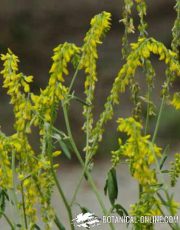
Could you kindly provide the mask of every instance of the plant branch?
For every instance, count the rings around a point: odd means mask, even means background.
[[[98,191],[91,175],[85,167],[85,164],[78,150],[73,137],[72,134],[69,122],[67,110],[67,105],[62,103],[62,105],[65,121],[66,126],[68,134],[69,135],[71,144],[76,155],[81,165],[85,171],[86,174],[88,178],[88,180],[96,196],[99,203],[104,214],[105,215],[107,215],[107,211],[102,200],[100,195]],[[111,229],[114,229],[114,227],[112,223],[109,223]]]
[[[71,230],[74,230],[74,225],[71,223],[73,218],[71,209],[69,204],[61,187],[60,182],[59,182],[56,174],[53,167],[52,149],[52,137],[51,133],[52,129],[52,123],[51,123],[49,128],[48,131],[47,140],[48,148],[47,146],[48,155],[50,159],[51,167],[51,172],[54,179],[54,181],[58,190],[59,194],[60,194],[67,211],[70,225],[71,226]]]

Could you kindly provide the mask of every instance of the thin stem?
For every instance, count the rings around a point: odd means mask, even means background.
[[[149,117],[150,103],[149,104],[150,98],[150,87],[148,84],[148,98],[147,111],[145,124],[145,128],[144,135],[148,134],[147,133],[147,131],[149,124]],[[143,187],[140,183],[139,186],[139,200],[141,197],[142,192],[143,194]]]
[[[74,202],[76,199],[77,194],[83,179],[85,174],[87,170],[88,164],[90,159],[87,157],[86,158],[85,163],[83,168],[83,172],[82,173],[75,189],[75,191],[72,197],[72,200],[70,204],[72,206]]]
[[[165,214],[159,205],[157,205],[158,208],[162,215],[165,216]],[[168,222],[168,225],[173,229],[174,229],[172,224]]]
[[[55,217],[54,221],[56,225],[59,229],[60,230],[65,230],[62,225],[57,215],[55,215]]]
[[[70,225],[71,225],[71,230],[74,230],[74,225],[71,223],[73,218],[72,216],[72,212],[69,204],[67,200],[61,187],[56,174],[53,167],[52,149],[52,137],[51,133],[52,129],[52,124],[51,122],[50,127],[48,131],[47,140],[48,147],[47,148],[48,155],[50,159],[51,167],[51,172],[55,182],[57,188],[59,193],[61,196],[67,211]]]
[[[71,230],[74,230],[74,227],[72,223],[71,223],[73,218],[70,206],[65,196],[63,191],[57,178],[56,172],[55,174],[53,167],[52,169],[52,174],[57,188],[59,193],[61,196],[63,201],[68,213],[69,221],[71,226]]]
[[[148,84],[148,99],[147,110],[146,119],[145,128],[145,132],[144,132],[146,136],[148,128],[149,124],[149,117],[150,103],[149,104],[150,98],[150,87]]]
[[[2,214],[6,220],[9,225],[10,225],[11,229],[11,230],[15,230],[15,228],[13,224],[6,214],[5,213],[0,211],[0,214]]]
[[[158,131],[160,125],[160,121],[162,114],[163,109],[165,100],[165,96],[163,96],[162,101],[161,103],[159,112],[156,124],[153,136],[152,141],[152,143],[154,143],[156,139]]]
[[[76,69],[71,81],[71,83],[70,83],[69,90],[68,90],[68,95],[70,92],[72,88],[78,73],[79,72],[80,61]],[[81,60],[80,60],[81,61]]]
[[[72,134],[69,122],[67,110],[66,104],[62,104],[63,112],[64,114],[65,122],[68,134],[69,135],[71,144],[74,151],[80,163],[85,170],[85,165],[83,160],[78,150],[73,137]],[[104,214],[105,215],[107,215],[107,211],[102,200],[100,195],[97,189],[93,179],[91,175],[86,168],[86,171],[85,171],[88,178],[88,180],[96,196],[99,203]],[[113,230],[114,228],[113,224],[111,223],[109,223],[111,229]]]
[[[23,183],[21,181],[21,188],[22,202],[23,211],[24,221],[26,229],[28,229],[28,225],[27,221],[26,210],[25,204],[24,193]]]
[[[71,203],[70,201],[70,205],[71,207],[76,199],[77,194],[79,190],[81,184],[84,177],[85,170],[83,168],[83,173],[81,174],[80,179],[78,182],[73,195],[72,198]]]

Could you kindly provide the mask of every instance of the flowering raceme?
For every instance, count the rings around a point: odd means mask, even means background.
[[[131,117],[124,119],[120,118],[118,121],[118,131],[126,133],[128,137],[128,138],[124,145],[121,140],[120,138],[119,141],[119,148],[117,151],[113,151],[112,154],[112,161],[114,166],[118,164],[124,156],[127,159],[129,163],[131,173],[134,178],[137,179],[140,184],[145,187],[150,185],[154,185],[157,183],[156,178],[155,170],[150,167],[153,163],[155,163],[156,158],[161,157],[161,148],[158,147],[150,141],[150,135],[142,136],[141,132],[142,130],[142,125],[138,122],[134,120],[135,119]]]
[[[75,54],[80,52],[79,48],[73,44],[67,42],[61,45],[60,45],[54,49],[54,54],[52,58],[53,62],[53,63],[50,70],[50,77],[48,85],[44,90],[41,90],[41,94],[38,96],[31,93],[31,99],[33,103],[33,110],[41,116],[44,120],[48,122],[52,121],[53,118],[52,109],[54,107],[56,108],[58,104],[64,97],[67,91],[67,88],[62,84],[64,81],[64,75],[68,75],[67,65],[70,61],[72,56]],[[38,115],[35,121],[35,124],[37,124],[39,118]]]
[[[17,73],[18,69],[18,61],[19,63],[18,57],[13,54],[11,50],[8,50],[8,53],[5,55],[1,54],[1,60],[4,61],[4,68],[1,72],[4,78],[3,85],[4,88],[7,88],[7,93],[11,98],[10,103],[13,104],[14,108],[15,120],[16,118],[15,125],[15,129],[18,131],[22,131],[29,132],[29,126],[27,122],[25,121],[30,121],[31,119],[31,105],[28,96],[27,96],[30,90],[30,88],[29,83],[32,82],[32,76],[26,76],[22,73]]]
[[[91,21],[91,27],[89,31],[87,33],[84,39],[84,44],[82,47],[82,57],[81,57],[79,65],[80,65],[80,69],[84,69],[86,75],[85,86],[86,104],[83,109],[83,115],[85,116],[86,120],[83,127],[88,136],[91,134],[93,123],[92,105],[94,97],[95,85],[97,78],[96,67],[96,63],[98,56],[97,50],[97,46],[102,43],[101,40],[102,38],[105,34],[110,28],[110,26],[111,14],[107,12],[102,12],[102,13],[95,16]],[[87,146],[86,146],[85,150],[89,147]],[[88,138],[91,139],[91,137]],[[89,143],[86,144],[89,145]]]

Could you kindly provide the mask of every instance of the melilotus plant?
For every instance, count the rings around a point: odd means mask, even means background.
[[[143,216],[162,216],[166,215],[175,216],[180,206],[174,199],[169,188],[175,186],[180,173],[180,153],[176,154],[170,169],[164,169],[164,163],[167,158],[167,150],[160,147],[156,144],[156,140],[164,106],[168,104],[180,110],[180,92],[176,92],[171,95],[170,90],[176,80],[180,75],[179,50],[180,40],[180,0],[176,1],[175,8],[177,15],[172,32],[172,42],[170,50],[161,42],[152,37],[148,37],[147,30],[147,24],[145,20],[146,12],[146,0],[124,0],[123,17],[121,21],[124,25],[125,31],[122,41],[122,55],[124,63],[115,77],[111,90],[98,120],[94,123],[93,114],[94,95],[97,78],[96,64],[98,57],[97,47],[101,44],[104,37],[111,27],[111,13],[103,12],[92,18],[89,30],[84,39],[83,45],[79,47],[74,44],[66,42],[57,46],[54,50],[48,85],[37,95],[30,90],[30,84],[33,80],[33,76],[27,76],[19,71],[18,64],[19,60],[9,48],[7,54],[2,54],[3,69],[1,73],[3,80],[3,86],[6,90],[14,109],[14,124],[15,134],[8,136],[0,130],[0,217],[5,219],[11,230],[20,229],[24,230],[40,229],[39,222],[43,224],[43,229],[76,229],[72,223],[73,216],[72,208],[76,201],[76,196],[84,176],[95,194],[104,215],[116,214],[122,216],[130,215],[139,218]],[[102,195],[98,190],[91,173],[90,166],[103,138],[104,126],[109,120],[113,119],[114,107],[119,103],[121,94],[127,90],[127,85],[130,90],[133,107],[131,117],[122,118],[121,114],[117,122],[118,132],[127,134],[125,139],[119,138],[117,150],[112,150],[112,168],[108,171],[104,190],[111,203],[111,209],[107,210],[103,202]],[[58,164],[54,163],[55,158],[62,153],[69,154],[69,147],[76,156],[82,167],[82,174],[72,195],[72,200],[67,200],[65,193],[57,176]],[[139,196],[136,203],[131,205],[127,211],[118,201],[118,186],[116,176],[116,166],[124,161],[129,167],[129,173],[139,184]],[[82,155],[74,140],[69,119],[69,109],[75,98],[83,105],[83,114],[85,121],[82,127],[86,138]],[[166,64],[165,79],[159,96],[161,103],[158,113],[152,100],[152,96],[156,74],[151,62],[152,54]],[[63,226],[51,202],[53,191],[56,186],[66,208],[70,226]],[[76,96],[73,88],[75,80],[83,80],[78,78],[79,70],[84,70],[85,76],[84,90],[85,94],[85,100]],[[35,152],[29,141],[33,127],[37,127],[40,137],[40,145],[39,152]],[[142,69],[147,85],[147,94],[142,95],[139,83],[135,78],[137,68]],[[154,223],[142,223],[138,221],[126,227],[139,230],[154,229]],[[55,127],[58,109],[63,110],[66,132]],[[70,62],[74,65],[74,74],[69,86],[64,86],[65,75],[69,75],[67,66]],[[139,26],[135,29],[131,12],[133,7],[136,8],[139,18]],[[140,35],[135,43],[128,43],[129,35],[137,30]],[[150,136],[150,125],[149,120],[153,115],[157,120],[153,134]],[[8,203],[14,214],[12,218],[7,214],[6,207]],[[170,229],[180,229],[178,223],[169,223]],[[164,178],[164,173],[168,174],[171,180],[169,185]],[[145,120],[142,111],[144,105],[147,109]],[[113,223],[109,223],[110,229],[117,229]],[[59,142],[59,150],[54,148]]]

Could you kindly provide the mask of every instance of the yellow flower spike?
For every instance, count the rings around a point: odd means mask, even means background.
[[[95,84],[97,80],[96,65],[96,61],[98,57],[97,48],[98,45],[102,43],[101,40],[102,38],[109,29],[110,28],[111,14],[106,12],[102,12],[102,13],[95,16],[91,21],[91,27],[87,33],[84,39],[84,44],[82,47],[82,57],[80,61],[80,68],[85,70],[86,76],[86,77],[84,85],[85,89],[86,101],[87,104],[91,104],[94,98],[94,96]],[[83,115],[85,116],[86,120],[84,124],[83,129],[87,131],[88,129],[88,133],[91,133],[93,122],[92,109],[94,108],[91,106],[84,106],[83,111]],[[89,145],[89,143],[86,144]]]
[[[28,125],[30,118],[31,120],[31,105],[32,104],[28,103],[27,94],[30,90],[29,84],[32,80],[32,76],[28,76],[28,77],[25,76],[21,73],[17,73],[18,69],[18,61],[19,63],[18,57],[13,54],[11,50],[8,50],[8,52],[6,55],[2,55],[1,58],[2,59],[4,63],[3,64],[4,68],[1,72],[3,76],[3,87],[8,89],[7,90],[7,94],[11,97],[10,102],[14,106],[15,122],[14,126],[16,130],[20,132],[24,131],[29,133],[30,132],[30,128],[29,127],[26,131],[25,128],[27,123]],[[25,106],[20,110],[22,104],[23,106],[25,103]]]
[[[128,135],[128,139],[127,140],[124,144],[120,143],[119,146],[120,149],[116,151],[113,151],[113,155],[112,160],[113,164],[115,165],[124,157],[128,159],[130,163],[131,172],[133,172],[132,175],[141,185],[145,186],[154,185],[156,182],[154,170],[151,169],[151,164],[154,163],[155,157],[154,159],[154,155],[155,153],[156,157],[161,157],[160,150],[156,145],[151,143],[150,140],[150,135],[142,136],[141,131],[142,133],[142,125],[138,122],[132,117],[130,117],[125,119],[121,118],[118,119],[118,131],[123,132],[124,132]]]
[[[57,104],[59,103],[59,101],[63,99],[67,91],[66,87],[62,84],[64,81],[64,75],[68,74],[67,66],[72,57],[80,52],[80,48],[73,44],[65,42],[65,43],[58,46],[54,49],[54,54],[52,58],[53,62],[49,72],[50,74],[50,78],[48,84],[48,86],[43,90],[41,90],[40,96],[31,95],[31,98],[33,102],[33,108],[36,109],[42,118],[47,122],[51,122],[53,118],[51,115],[51,108]],[[44,130],[40,130],[40,135],[44,134]],[[38,124],[38,120],[36,120],[36,125]]]

